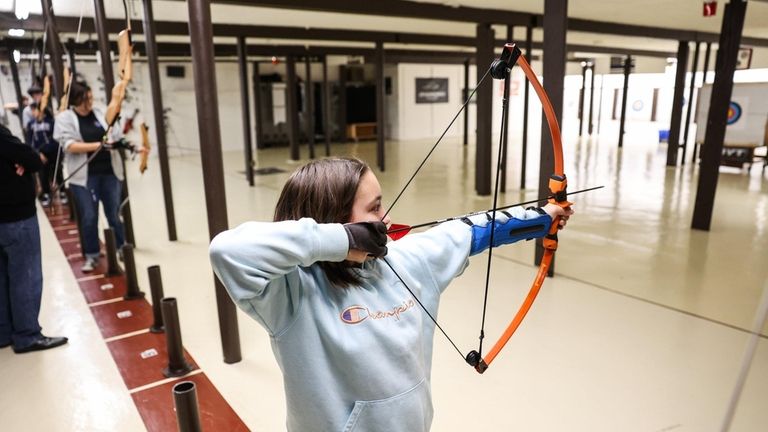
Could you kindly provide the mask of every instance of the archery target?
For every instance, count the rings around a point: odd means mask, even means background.
[[[730,101],[727,118],[727,125],[732,125],[739,121],[742,115],[742,108],[740,104],[734,101]]]

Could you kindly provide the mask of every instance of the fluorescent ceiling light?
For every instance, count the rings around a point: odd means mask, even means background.
[[[21,58],[21,54],[19,50],[14,50],[13,53],[13,58],[15,63],[19,63]]]
[[[28,19],[30,13],[31,5],[29,4],[32,0],[16,0],[14,9],[15,15],[19,20],[24,20]]]
[[[25,30],[23,29],[9,29],[8,32],[9,36],[16,37],[20,37],[24,36],[25,32]]]

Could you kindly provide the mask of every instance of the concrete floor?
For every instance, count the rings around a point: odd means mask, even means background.
[[[527,320],[484,376],[467,366],[440,334],[436,335],[433,376],[434,431],[457,431],[469,429],[543,431],[718,431],[736,379],[768,268],[768,173],[722,168],[711,232],[690,230],[698,170],[689,163],[678,169],[666,168],[666,145],[657,143],[655,126],[630,123],[624,149],[617,149],[613,125],[603,125],[601,140],[579,139],[572,132],[565,135],[565,160],[570,190],[605,184],[605,189],[573,197],[577,213],[561,236],[556,263],[557,277],[547,280]],[[177,297],[185,347],[249,427],[255,431],[284,431],[285,408],[281,377],[265,332],[244,314],[239,314],[243,361],[233,365],[223,364],[211,271],[207,255],[208,235],[199,155],[172,150],[171,168],[179,241],[168,242],[158,164],[151,160],[149,171],[141,178],[132,162],[129,167],[140,286],[148,290],[146,266],[161,264],[166,296]],[[41,217],[45,284],[41,321],[46,334],[70,336],[68,346],[41,353],[14,355],[10,349],[0,350],[0,402],[4,431],[135,431],[144,428],[49,226]],[[474,146],[463,147],[457,139],[446,139],[392,212],[393,222],[412,224],[490,207],[490,198],[473,194]],[[258,167],[280,167],[288,172],[256,177],[256,187],[247,187],[241,152],[224,153],[230,227],[248,220],[269,220],[282,185],[297,164],[287,161],[288,150],[284,148],[258,151]],[[535,274],[532,244],[518,244],[495,251],[486,333],[494,342],[521,303]],[[486,256],[479,256],[444,295],[439,321],[464,352],[477,347]],[[735,418],[732,431],[768,431],[768,342],[765,327]],[[387,142],[387,172],[378,174],[388,204],[427,151],[432,142]],[[509,188],[501,201],[511,203],[536,197],[535,189],[518,190],[520,141],[512,138],[509,161]],[[333,145],[332,154],[355,154],[374,164],[374,143]],[[536,185],[539,148],[530,148],[528,185]]]

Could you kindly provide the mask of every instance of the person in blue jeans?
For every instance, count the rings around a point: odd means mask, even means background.
[[[98,233],[98,208],[101,201],[109,225],[114,232],[117,249],[121,248],[125,242],[124,228],[119,216],[121,200],[122,182],[124,177],[121,157],[111,144],[122,140],[122,133],[119,127],[112,128],[110,136],[106,136],[108,126],[105,122],[103,112],[93,106],[93,98],[91,90],[86,84],[76,82],[71,85],[69,101],[71,108],[57,115],[54,130],[54,139],[62,145],[67,155],[65,165],[70,176],[69,183],[78,207],[83,240],[82,249],[86,258],[82,268],[82,272],[92,272],[99,263],[100,248]]]
[[[0,348],[12,345],[15,352],[20,353],[43,350],[63,345],[69,340],[65,337],[49,337],[42,335],[38,319],[40,310],[43,280],[42,275],[40,235],[36,211],[35,181],[32,174],[41,169],[42,163],[38,154],[29,146],[24,144],[5,127],[0,124]]]

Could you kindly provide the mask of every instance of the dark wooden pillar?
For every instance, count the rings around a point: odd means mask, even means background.
[[[290,149],[290,156],[291,160],[298,161],[300,158],[299,139],[300,141],[299,128],[299,119],[297,99],[298,98],[297,91],[296,60],[293,55],[288,55],[286,61],[286,79],[287,83],[286,88],[286,116]]]
[[[693,100],[696,82],[696,75],[699,57],[701,42],[697,42],[695,48],[693,61],[691,67],[691,75],[689,95],[686,112],[686,116],[683,137],[681,164],[685,166],[685,158],[687,146],[691,116],[693,105]]]
[[[677,54],[677,63],[675,83],[672,105],[671,119],[668,139],[667,166],[677,166],[679,144],[680,130],[682,115],[683,98],[685,87],[685,79],[689,49],[688,41],[680,41]]]
[[[169,241],[177,241],[177,232],[175,222],[175,214],[172,189],[171,185],[167,138],[164,115],[164,108],[162,98],[161,81],[156,40],[155,22],[153,15],[152,0],[143,0],[144,11],[143,22],[143,29],[153,108],[153,117],[155,125],[155,132],[163,193]],[[72,48],[69,55],[73,55],[74,48]],[[74,65],[74,58],[69,61]]]
[[[579,105],[578,109],[579,127],[579,132],[578,134],[580,138],[583,133],[583,126],[585,114],[584,105],[585,101],[586,81],[586,73],[588,67],[586,61],[583,61],[581,67],[582,65],[582,85],[579,94]]]
[[[568,0],[545,0],[543,24],[544,35],[543,44],[543,74],[544,88],[549,97],[554,109],[557,120],[561,123],[562,118],[564,83],[566,60],[566,41]],[[539,198],[546,198],[549,194],[549,176],[554,172],[554,150],[547,122],[542,112],[542,120],[539,179]],[[535,264],[539,264],[544,251],[541,239],[537,239],[536,247]],[[548,275],[553,275],[555,262],[554,258]]]
[[[23,101],[23,96],[20,84],[19,72],[18,71],[18,66],[15,59],[14,60],[13,52],[15,48],[9,39],[5,39],[6,46],[14,87],[16,93],[17,107],[17,114],[20,122],[20,126],[22,133],[22,140],[26,142],[26,131],[24,130],[23,115],[24,106]]]
[[[250,186],[254,186],[254,167],[251,134],[251,125],[250,104],[249,89],[247,73],[247,46],[245,36],[237,36],[237,51],[239,71],[239,76],[241,88],[241,97],[243,132],[244,157],[246,178]]]
[[[498,175],[501,175],[500,184],[501,193],[506,191],[507,177],[507,165],[508,149],[509,127],[508,127],[500,132],[503,133],[502,140],[502,153],[500,166],[502,167]],[[510,25],[507,25],[506,43],[514,42],[514,27]],[[510,89],[511,72],[505,77],[504,89]],[[506,109],[506,118],[505,120],[509,126],[510,109]],[[503,95],[509,100],[510,94]]]
[[[477,88],[476,93],[476,148],[475,171],[475,189],[478,195],[489,195],[491,191],[492,137],[492,99],[494,86],[492,78],[488,77],[487,82]],[[494,57],[494,32],[489,24],[477,24],[477,31],[476,68],[478,80],[487,72]]]
[[[706,84],[707,74],[709,66],[711,51],[711,42],[707,42],[706,45],[704,63],[702,71],[702,87]],[[694,115],[694,121],[698,128],[706,128],[706,120],[698,117],[697,115]],[[699,146],[698,142],[694,138],[692,157],[691,162],[695,163],[697,159],[697,151]]]
[[[99,50],[102,61],[102,71],[105,89],[106,101],[107,105],[111,100],[112,90],[114,86],[114,80],[110,49],[109,39],[106,24],[106,18],[103,0],[94,0],[95,24],[97,32]],[[126,241],[135,247],[136,243],[132,221],[132,215],[130,201],[125,201],[129,196],[127,177],[127,172],[125,169],[125,161],[123,157],[123,162],[124,174],[127,178],[122,183],[122,190],[121,197],[126,203],[122,208],[121,214],[123,217]]]
[[[69,38],[66,45],[68,54],[69,62],[70,73],[74,76],[76,75],[76,48],[74,39]]]
[[[632,57],[628,55],[625,59],[623,71],[624,75],[623,87],[622,100],[620,121],[620,125],[618,145],[619,148],[623,147],[623,141],[625,133],[626,111],[627,100],[628,94],[628,86],[632,65]]]
[[[308,143],[309,157],[311,159],[315,159],[315,140],[314,109],[314,96],[312,79],[311,74],[311,56],[307,55],[305,65],[305,83],[304,87],[305,91],[305,124]]]
[[[377,136],[377,165],[382,172],[385,171],[385,93],[384,60],[384,53],[383,42],[376,41],[375,56],[376,102]]]
[[[201,155],[208,221],[209,237],[211,238],[228,228],[228,223],[220,129],[213,43],[213,36],[209,0],[188,0],[189,18],[189,27],[197,112],[197,122],[199,131]],[[225,363],[235,363],[241,361],[241,355],[238,324],[235,305],[218,279],[214,277],[220,332]]]
[[[462,100],[466,101],[470,93],[469,85],[469,76],[470,60],[465,58],[464,64],[464,87],[462,95]],[[463,145],[468,145],[469,123],[469,103],[463,113]]]
[[[726,5],[723,18],[715,69],[715,80],[713,85],[704,144],[701,149],[701,163],[692,224],[692,229],[706,230],[710,229],[715,196],[719,173],[719,168],[733,86],[733,79],[742,33],[747,3],[742,0],[732,0]]]
[[[111,92],[114,85],[114,78],[110,50],[109,37],[106,26],[106,18],[103,0],[94,0],[95,25],[98,41],[99,51],[101,59],[101,63],[107,103],[111,100]]]
[[[521,183],[520,188],[525,190],[526,186],[527,149],[528,143],[529,115],[529,101],[530,85],[526,76],[523,81],[524,89],[523,116],[522,139],[521,172]],[[533,60],[532,51],[532,41],[533,21],[526,26],[525,55],[530,64]]]
[[[263,131],[262,114],[261,110],[262,106],[261,99],[260,63],[256,60],[253,64],[253,90],[255,127],[256,148],[264,148]]]
[[[331,106],[330,97],[330,92],[328,79],[327,60],[327,56],[322,57],[322,77],[323,82],[322,87],[322,111],[323,131],[325,147],[325,155],[329,157],[331,153],[330,148],[331,133],[330,120],[330,110]]]
[[[50,56],[53,73],[53,93],[57,101],[63,96],[64,83],[63,78],[63,51],[56,25],[56,21],[52,6],[52,0],[41,0],[43,13],[46,23],[46,34],[48,49]]]
[[[594,96],[595,74],[595,59],[589,64],[590,76],[590,95],[588,121],[588,135],[592,136],[593,132],[593,120]]]
[[[344,65],[339,65],[339,94],[338,121],[340,133],[340,140],[343,144],[347,142],[347,136],[346,132],[347,126],[347,108],[346,89],[347,67]]]

